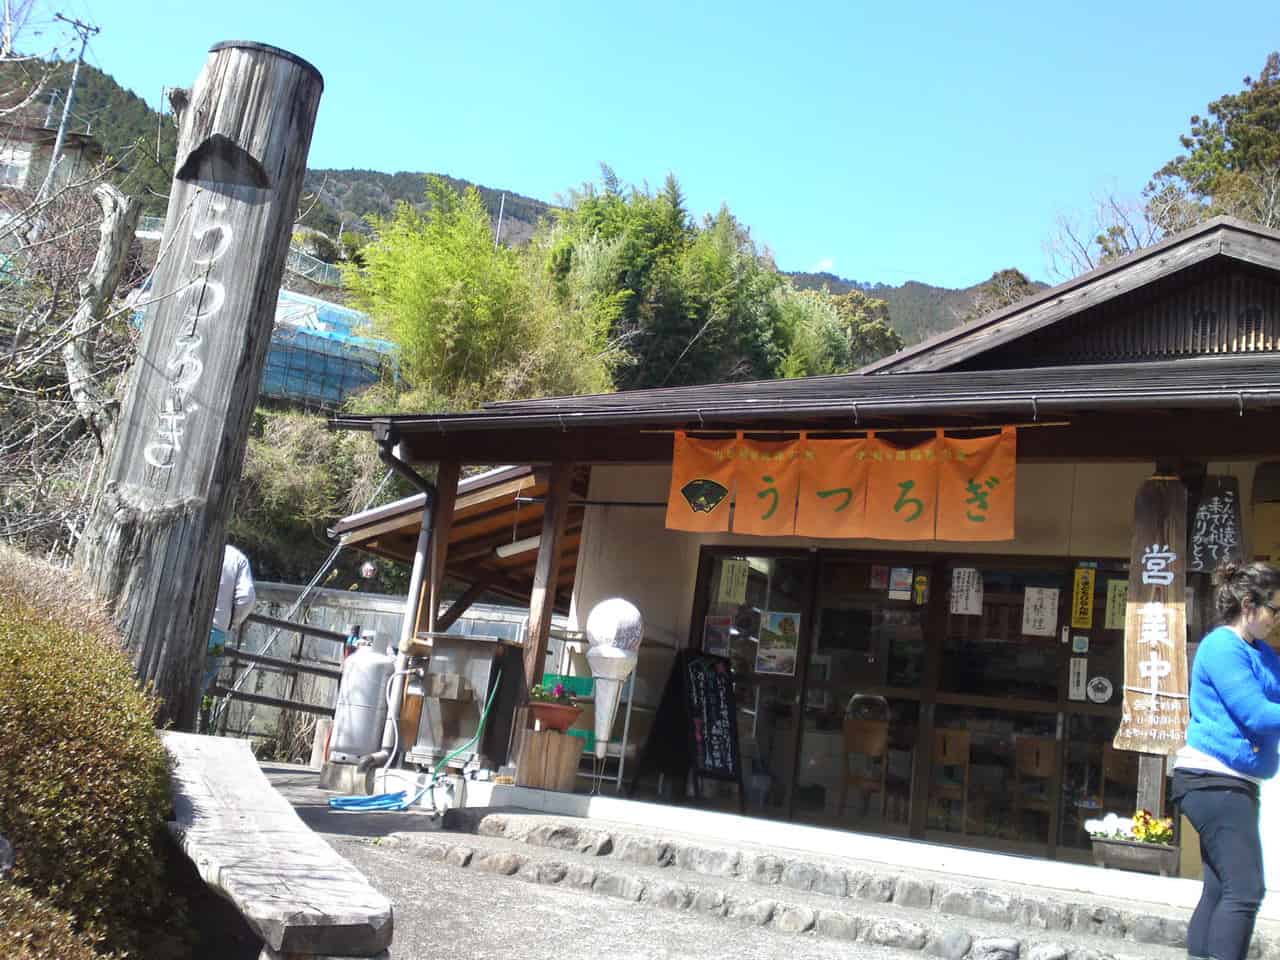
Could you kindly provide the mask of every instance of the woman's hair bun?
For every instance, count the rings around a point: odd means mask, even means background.
[[[1213,577],[1213,585],[1216,587],[1221,587],[1229,585],[1233,579],[1235,579],[1242,569],[1241,565],[1238,561],[1227,559],[1222,562],[1214,572]]]

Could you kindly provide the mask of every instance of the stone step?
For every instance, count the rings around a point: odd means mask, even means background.
[[[658,837],[555,817],[462,810],[449,812],[442,832],[392,834],[380,842],[404,847],[417,855],[459,867],[677,910],[687,910],[800,935],[855,940],[881,947],[919,951],[950,960],[1175,960],[1185,955],[1185,921],[1175,915],[1129,912],[1095,904],[1060,904],[1027,887],[1018,896],[986,886],[967,888],[950,876],[943,881],[923,875],[876,873],[848,861],[821,861],[806,855],[715,847],[673,834]]]

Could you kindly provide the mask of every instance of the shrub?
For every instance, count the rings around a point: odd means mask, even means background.
[[[136,949],[140,930],[175,911],[166,901],[160,845],[169,801],[167,757],[153,727],[154,702],[137,689],[131,667],[101,610],[75,598],[88,595],[64,572],[0,547],[0,833],[8,837],[16,853],[13,880],[72,916],[84,931],[108,949]]]
[[[28,891],[11,883],[0,881],[0,955],[7,960],[104,960],[95,950],[92,939],[77,931],[70,915],[41,901]]]

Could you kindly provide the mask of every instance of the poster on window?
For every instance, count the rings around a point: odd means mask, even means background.
[[[1030,636],[1054,636],[1057,629],[1059,595],[1060,591],[1056,588],[1027,587],[1024,594],[1022,634]]]
[[[950,598],[950,613],[954,615],[969,616],[981,616],[983,612],[983,580],[978,570],[974,568],[955,568],[952,572],[952,578]]]
[[[789,676],[795,676],[796,668],[800,614],[792,612],[778,612],[764,611],[761,615],[761,621],[755,666],[755,673]]]
[[[1086,657],[1071,657],[1070,662],[1068,692],[1068,699],[1075,701],[1084,701],[1086,697],[1086,690],[1088,674],[1088,662]]]
[[[730,633],[732,622],[732,618],[728,616],[707,616],[705,620],[703,646],[703,652],[723,656],[728,656],[730,652]]]

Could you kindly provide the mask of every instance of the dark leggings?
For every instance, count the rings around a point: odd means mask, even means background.
[[[1204,877],[1202,895],[1188,927],[1187,942],[1189,956],[1218,960],[1245,960],[1257,913],[1265,892],[1259,831],[1258,799],[1246,790],[1220,787],[1205,787],[1188,791],[1181,799],[1181,809],[1199,833]]]

